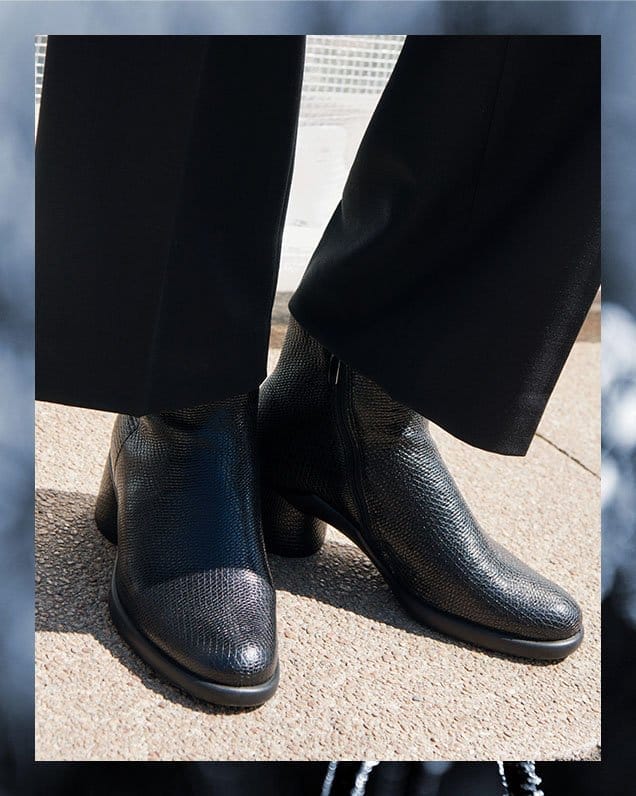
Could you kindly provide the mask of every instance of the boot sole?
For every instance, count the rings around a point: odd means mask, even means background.
[[[261,684],[245,686],[232,686],[204,679],[176,663],[164,653],[137,628],[127,614],[119,598],[113,573],[109,598],[110,615],[116,628],[121,636],[139,657],[154,670],[172,684],[198,699],[215,705],[246,708],[260,706],[272,697],[279,685],[279,664],[271,678]]]
[[[396,598],[410,616],[420,623],[443,634],[474,645],[507,655],[535,660],[550,661],[562,660],[576,650],[583,640],[584,633],[583,628],[572,636],[562,639],[545,641],[518,637],[472,622],[434,607],[404,588],[386,568],[365,541],[358,529],[318,496],[311,494],[272,490],[303,514],[315,517],[337,529],[354,542],[376,567],[391,589]],[[268,545],[268,551],[277,554],[276,545]]]

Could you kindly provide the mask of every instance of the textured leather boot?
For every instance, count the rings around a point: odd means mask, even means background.
[[[199,699],[223,705],[244,706],[259,705],[273,695],[278,683],[275,619],[275,595],[262,538],[256,445],[257,392],[179,411],[135,417],[118,415],[94,515],[100,531],[118,547],[109,602],[111,616],[121,635],[143,660],[168,680]]]
[[[259,451],[262,477],[264,530],[268,551],[282,555],[305,556],[316,552],[323,544],[326,522],[343,532],[361,548],[380,571],[407,612],[419,622],[445,634],[501,653],[537,659],[561,659],[573,651],[583,638],[580,608],[563,589],[541,576],[485,535],[475,520],[443,462],[421,416],[393,400],[374,383],[331,355],[292,318],[278,365],[261,389],[259,408]]]

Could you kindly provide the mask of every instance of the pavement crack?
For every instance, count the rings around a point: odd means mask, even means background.
[[[560,447],[547,437],[540,433],[536,433],[536,436],[558,451],[563,454],[569,459],[596,478],[599,481],[601,476],[566,450]]]

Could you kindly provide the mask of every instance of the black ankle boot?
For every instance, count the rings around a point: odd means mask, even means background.
[[[332,356],[292,319],[277,368],[261,388],[259,411],[259,454],[261,462],[265,540],[269,551],[290,557],[316,553],[324,539],[326,522],[348,535],[372,560],[408,612],[420,622],[446,634],[506,654],[539,659],[562,659],[579,645],[583,636],[580,608],[566,592],[538,574],[485,535],[476,522],[439,455],[422,417],[392,399],[375,384]]]
[[[223,705],[248,706],[261,704],[274,694],[278,681],[275,621],[275,595],[263,545],[255,442],[257,394],[252,393],[198,407],[136,418],[118,415],[96,507],[95,521],[105,537],[119,545],[110,594],[110,613],[120,634],[145,661],[167,679],[199,699]]]

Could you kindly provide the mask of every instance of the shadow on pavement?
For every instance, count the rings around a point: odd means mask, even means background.
[[[36,491],[36,584],[35,623],[36,631],[90,634],[147,686],[165,698],[191,709],[214,714],[244,713],[241,709],[218,707],[201,703],[161,680],[121,640],[110,619],[107,602],[116,549],[105,540],[96,528],[93,517],[95,497],[88,494],[45,489]],[[353,545],[326,542],[320,552],[310,558],[289,560],[272,555],[270,562],[276,589],[312,599],[416,635],[465,648],[469,647],[417,624],[406,615],[372,564]],[[547,667],[553,663],[522,660],[484,651],[490,657]]]

